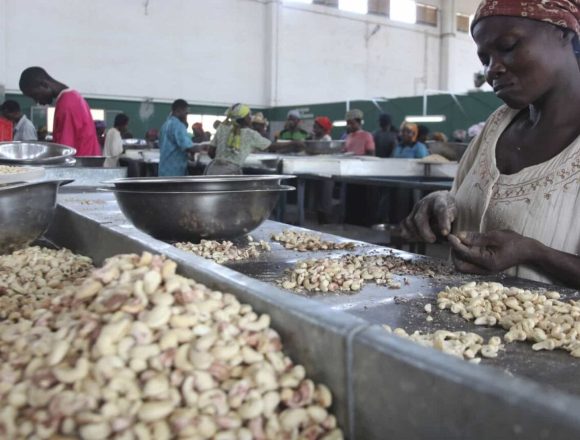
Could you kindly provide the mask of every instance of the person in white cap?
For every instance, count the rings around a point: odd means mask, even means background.
[[[309,134],[308,132],[304,130],[300,127],[301,123],[301,117],[300,113],[296,110],[288,111],[287,119],[284,130],[279,133],[277,140],[288,141],[302,142],[306,140]]]

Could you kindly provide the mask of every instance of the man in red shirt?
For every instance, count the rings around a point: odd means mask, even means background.
[[[375,146],[374,139],[371,133],[362,130],[363,112],[357,108],[346,112],[347,129],[348,135],[346,139],[345,152],[353,153],[355,155],[375,155]]]
[[[69,89],[66,85],[55,80],[42,67],[29,67],[22,72],[19,85],[20,89],[24,95],[31,98],[41,105],[46,105],[55,102],[55,111],[53,127],[53,142],[73,147],[77,150],[77,156],[101,156],[101,149],[97,137],[94,122],[91,115],[89,105],[77,91]]]

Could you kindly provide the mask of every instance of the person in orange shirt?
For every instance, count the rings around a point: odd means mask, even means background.
[[[348,134],[346,138],[345,148],[345,152],[360,156],[367,155],[375,155],[375,144],[372,134],[362,129],[363,121],[363,112],[358,109],[354,109],[347,112],[345,118],[347,122],[347,132]]]
[[[55,112],[53,128],[53,142],[73,147],[77,150],[76,156],[101,156],[101,149],[97,137],[95,126],[88,104],[78,92],[69,88],[64,84],[54,79],[42,67],[29,67],[22,72],[20,79],[19,86],[22,93],[42,105],[55,104]]]

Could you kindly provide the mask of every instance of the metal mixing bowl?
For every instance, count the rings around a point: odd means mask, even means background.
[[[41,236],[48,228],[53,218],[56,206],[56,201],[59,187],[73,180],[54,180],[34,183],[23,183],[12,185],[0,186],[0,254],[9,253],[26,246]]]
[[[113,190],[120,208],[127,218],[139,229],[159,239],[169,241],[198,241],[202,239],[231,239],[243,236],[259,226],[262,222],[266,220],[275,206],[280,193],[295,190],[289,186],[280,186],[273,189],[256,189],[244,191],[184,192],[138,192]]]
[[[77,151],[73,148],[68,146],[53,143],[43,142],[29,142],[11,141],[9,142],[0,142],[0,163],[15,164],[42,165],[49,164],[64,163],[66,159],[75,155]]]
[[[114,184],[116,189],[120,190],[137,191],[172,191],[176,192],[221,191],[236,191],[252,189],[260,189],[278,187],[283,179],[293,178],[296,176],[284,175],[227,175],[225,176],[196,176],[174,177],[122,178],[104,182],[106,184]]]

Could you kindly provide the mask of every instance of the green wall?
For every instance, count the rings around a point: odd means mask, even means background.
[[[430,95],[427,100],[428,106],[428,114],[443,114],[447,116],[446,122],[426,124],[432,132],[439,131],[443,132],[450,136],[453,131],[460,128],[466,129],[476,123],[486,120],[490,113],[501,105],[501,101],[491,92],[476,92],[456,96],[465,111],[465,115],[449,95]],[[119,111],[126,113],[130,118],[130,131],[137,137],[143,137],[145,132],[150,128],[160,128],[170,111],[170,104],[164,103],[154,103],[154,113],[149,119],[142,121],[139,116],[140,102],[116,100],[94,99],[87,99],[91,108]],[[286,119],[287,112],[292,109],[300,108],[315,116],[324,115],[334,120],[343,120],[345,116],[346,102],[337,102],[321,104],[285,107],[278,107],[262,110],[267,118],[273,121],[282,121]],[[378,103],[382,110],[392,115],[394,123],[397,127],[401,123],[406,115],[418,115],[422,114],[423,97],[407,97],[405,98],[395,98]],[[350,108],[359,108],[365,113],[365,128],[371,132],[378,127],[377,120],[380,112],[371,101],[350,101]],[[223,115],[227,108],[221,107],[190,105],[191,113],[210,115]],[[18,94],[7,94],[6,99],[14,99],[20,103],[26,115],[30,115],[30,108],[33,103],[31,99]],[[339,138],[345,129],[336,127],[333,131],[333,138]]]
[[[475,92],[464,95],[456,95],[466,114],[457,106],[450,95],[429,95],[427,99],[427,114],[443,114],[447,116],[446,121],[441,123],[429,123],[424,125],[429,127],[431,132],[442,132],[450,136],[455,129],[467,129],[472,125],[487,119],[490,114],[503,103],[491,92]],[[287,111],[298,108],[316,116],[327,116],[333,121],[345,119],[346,102],[322,104],[272,108],[263,112],[268,119],[275,121],[285,120]],[[391,99],[377,103],[384,112],[391,114],[394,125],[398,127],[407,115],[421,115],[423,110],[423,97],[405,97]],[[379,109],[370,101],[350,101],[350,109],[357,108],[363,111],[365,116],[365,130],[374,131],[378,126]],[[344,132],[344,128],[334,128],[332,135],[337,139]]]

